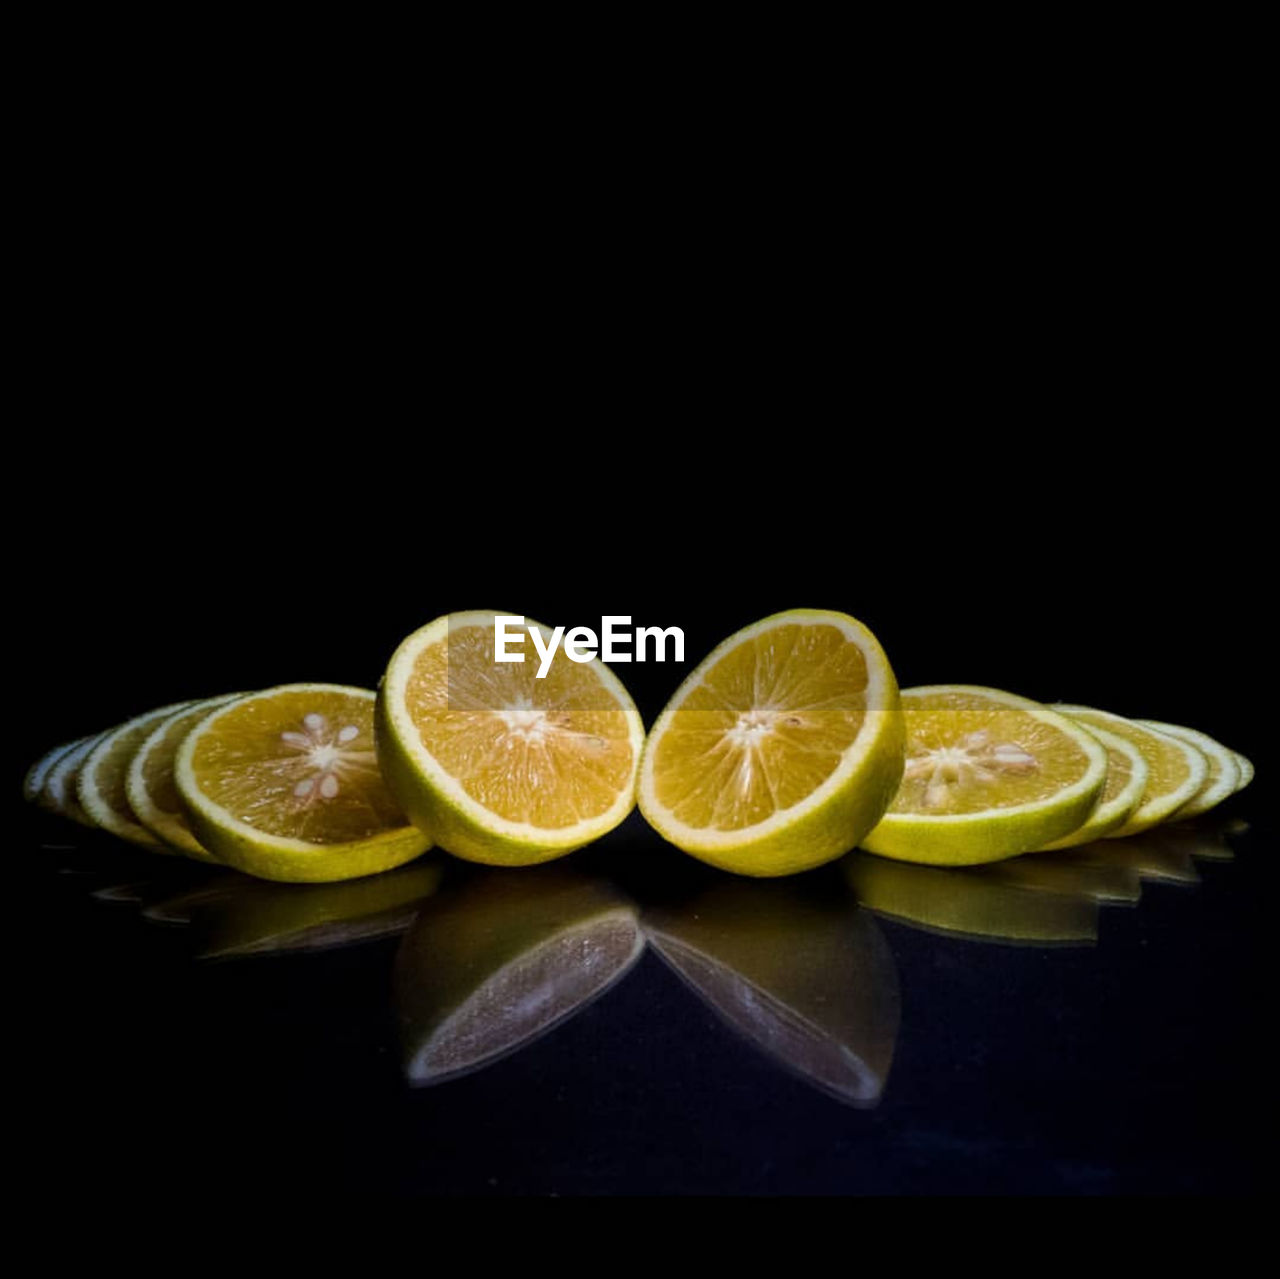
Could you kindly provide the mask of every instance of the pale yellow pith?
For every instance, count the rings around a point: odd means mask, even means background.
[[[524,663],[498,663],[495,659],[493,626],[452,624],[437,642],[426,644],[415,656],[405,687],[403,703],[423,748],[473,802],[506,821],[551,832],[606,816],[631,785],[636,762],[634,727],[613,692],[603,683],[594,664],[572,662],[559,650],[544,678],[536,678],[541,663],[526,632]]]
[[[831,776],[863,726],[867,712],[868,667],[863,650],[836,626],[793,623],[774,627],[735,646],[701,675],[701,680],[672,714],[653,750],[653,792],[660,804],[686,827],[733,832],[757,825],[805,800]]]
[[[203,796],[241,823],[265,835],[323,845],[348,843],[402,828],[406,821],[382,781],[373,747],[373,697],[353,695],[332,687],[316,686],[246,698],[213,715],[195,736],[190,761],[191,772]]]
[[[889,813],[929,816],[959,816],[1046,802],[1082,779],[1092,766],[1091,759],[1076,740],[1056,725],[1016,706],[1003,705],[978,694],[957,692],[916,694],[906,689],[902,702],[907,734],[907,769]]]

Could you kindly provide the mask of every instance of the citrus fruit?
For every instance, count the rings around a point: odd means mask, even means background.
[[[1107,774],[1102,793],[1085,823],[1078,829],[1046,846],[1050,850],[1076,847],[1100,838],[1122,826],[1141,802],[1149,776],[1148,765],[1136,747],[1122,737],[1093,725],[1089,731],[1101,742],[1107,752]]]
[[[519,1049],[573,1016],[624,976],[640,957],[645,943],[634,907],[611,885],[562,863],[529,876],[509,870],[472,871],[459,867],[438,895],[426,902],[403,941],[395,965],[395,1002],[400,1021],[406,1074],[412,1085],[428,1085],[467,1074]]]
[[[23,796],[29,803],[38,803],[46,780],[51,770],[61,758],[74,748],[79,742],[73,741],[55,746],[49,750],[31,765],[24,777],[23,786]]]
[[[77,796],[77,783],[80,770],[87,756],[99,740],[98,734],[84,738],[74,744],[55,761],[48,770],[37,802],[43,807],[60,815],[68,817],[82,825],[93,828],[97,825],[90,819],[81,806]]]
[[[1091,897],[1067,895],[1001,882],[980,871],[907,864],[856,852],[840,865],[861,902],[873,911],[925,929],[972,939],[1014,944],[1091,944],[1097,941],[1098,902]]]
[[[193,703],[154,725],[133,754],[129,764],[126,780],[127,800],[137,821],[167,846],[195,859],[208,862],[217,861],[195,838],[181,803],[174,779],[174,766],[179,746],[186,735],[211,711],[236,698],[238,694]]]
[[[211,712],[187,735],[178,750],[174,778],[196,839],[217,859],[260,878],[290,882],[327,882],[374,874],[414,859],[429,847],[428,837],[408,824],[379,775],[373,742],[374,693],[341,685],[307,683],[282,686],[240,698]]]
[[[725,639],[684,681],[654,724],[645,748],[639,783],[639,805],[649,823],[676,847],[714,866],[749,876],[778,876],[808,869],[845,854],[879,820],[901,780],[903,733],[895,676],[880,645],[867,627],[843,613],[802,609],[770,616]]]
[[[86,756],[77,776],[77,798],[88,817],[99,827],[133,844],[151,851],[167,853],[173,851],[140,823],[129,804],[127,793],[128,766],[133,754],[157,724],[185,707],[187,702],[153,710],[128,721],[103,735]]]
[[[1235,753],[1205,733],[1183,726],[1144,719],[1137,722],[1145,726],[1173,737],[1199,750],[1205,757],[1208,767],[1208,774],[1204,783],[1196,793],[1174,813],[1173,820],[1181,820],[1201,815],[1221,803],[1239,788],[1241,770]]]
[[[377,756],[392,792],[411,818],[448,852],[470,861],[509,866],[534,864],[567,854],[618,826],[634,806],[635,777],[643,741],[641,718],[621,682],[598,660],[576,663],[558,648],[544,678],[538,678],[539,662],[496,662],[493,623],[493,612],[468,612],[439,617],[405,639],[394,653],[379,690],[377,713]],[[530,621],[513,630],[538,631],[547,644],[548,629]]]
[[[869,911],[861,909],[848,891],[832,893],[832,884],[811,885],[804,878],[779,884],[719,876],[708,888],[677,904],[648,909],[641,917],[653,949],[724,1021],[784,1067],[838,1099],[861,1108],[875,1105],[883,1091],[894,1053],[900,1017],[900,996],[896,965],[883,934]]]
[[[938,685],[902,690],[902,703],[907,735],[907,762],[903,782],[883,820],[862,840],[862,847],[885,857],[942,865],[965,865],[996,861],[1040,848],[1078,829],[1088,818],[1102,792],[1107,772],[1106,749],[1089,733],[1064,716],[1033,701],[995,689],[961,685]]]
[[[1057,705],[1056,709],[1090,729],[1099,728],[1124,738],[1136,747],[1148,764],[1149,772],[1147,785],[1140,803],[1124,824],[1108,834],[1107,838],[1122,838],[1145,831],[1166,820],[1198,791],[1207,778],[1208,766],[1204,755],[1196,748],[1176,738],[1109,712],[1077,705]]]
[[[1242,790],[1251,783],[1255,774],[1255,768],[1251,760],[1236,750],[1234,754],[1240,771],[1240,775],[1236,790]]]

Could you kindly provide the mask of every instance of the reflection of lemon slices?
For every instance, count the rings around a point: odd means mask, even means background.
[[[1205,733],[1187,727],[1149,720],[1140,720],[1144,726],[1162,732],[1196,748],[1205,756],[1208,766],[1208,775],[1202,786],[1174,815],[1175,821],[1201,815],[1221,803],[1239,788],[1241,769],[1236,754]]]
[[[1119,828],[1129,819],[1144,795],[1149,775],[1148,765],[1137,748],[1124,738],[1093,725],[1089,730],[1103,745],[1107,753],[1107,774],[1102,793],[1085,823],[1075,831],[1047,846],[1050,850],[1080,846],[1100,838]]]
[[[127,780],[129,763],[134,753],[156,725],[187,706],[183,703],[154,710],[126,722],[104,735],[86,756],[77,778],[77,797],[86,814],[99,827],[131,843],[155,852],[171,852],[169,848],[138,821],[128,801]]]
[[[890,949],[869,911],[860,909],[850,894],[831,891],[839,885],[813,885],[808,877],[772,884],[720,876],[705,890],[679,903],[667,902],[644,913],[644,927],[656,951],[727,1022],[782,1065],[841,1100],[864,1108],[878,1103],[892,1062],[900,1017],[900,998],[896,967]]]
[[[1038,891],[998,880],[983,872],[904,864],[854,852],[841,866],[862,904],[874,911],[932,931],[1010,944],[1095,944],[1098,933],[1098,902],[1090,897]],[[1032,868],[1037,859],[1027,859]]]
[[[1108,834],[1108,838],[1121,838],[1147,830],[1167,819],[1197,792],[1207,779],[1208,765],[1204,755],[1192,745],[1112,713],[1078,705],[1059,705],[1056,709],[1089,728],[1100,728],[1126,739],[1141,753],[1149,768],[1147,787],[1138,806],[1124,824]]]
[[[218,859],[261,878],[286,881],[335,881],[376,873],[414,859],[430,845],[426,835],[408,825],[379,775],[373,742],[374,693],[365,690],[326,684],[296,684],[247,696],[213,711],[186,737],[178,751],[174,777],[197,840]]]
[[[1036,702],[994,689],[954,684],[903,690],[902,702],[907,734],[907,763],[903,784],[883,820],[861,843],[869,851],[902,860],[945,865],[962,865],[996,861],[1041,847],[1078,829],[1086,821],[1103,789],[1107,770],[1106,749],[1078,724]]]
[[[717,867],[753,876],[777,876],[807,869],[845,854],[879,820],[899,784],[902,768],[902,727],[896,681],[885,654],[871,632],[847,614],[815,610],[796,610],[765,618],[724,641],[685,680],[652,727],[641,768],[639,804],[650,825],[677,847]]]
[[[551,632],[535,623],[507,628],[522,635],[526,661],[498,662],[494,651],[495,613],[471,612],[440,617],[404,640],[392,657],[380,689],[378,704],[378,758],[391,790],[413,820],[447,851],[472,861],[511,866],[543,862],[573,851],[617,826],[634,807],[636,771],[644,737],[640,716],[621,682],[598,660],[575,662],[560,647],[542,679],[530,632],[535,628],[547,643]]]
[[[395,968],[395,1000],[404,1040],[406,1073],[412,1085],[432,1084],[472,1072],[520,1048],[567,1020],[623,977],[639,959],[645,943],[634,907],[606,881],[577,873],[568,863],[527,875],[508,870],[473,872],[460,868],[440,894],[425,904],[401,945]]]
[[[196,840],[181,804],[174,778],[174,765],[181,740],[211,711],[234,699],[236,695],[202,701],[184,708],[155,725],[135,751],[129,764],[126,785],[128,802],[139,822],[165,844],[197,860],[216,861]]]

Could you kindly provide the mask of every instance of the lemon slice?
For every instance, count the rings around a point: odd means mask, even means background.
[[[24,778],[23,785],[23,795],[28,803],[38,803],[46,780],[51,770],[61,758],[74,748],[79,742],[74,741],[53,747],[32,764]]]
[[[76,784],[78,800],[85,813],[96,826],[149,851],[168,853],[172,851],[139,822],[129,804],[126,787],[129,763],[134,753],[157,724],[185,707],[189,703],[180,703],[157,709],[132,719],[103,735],[88,753],[79,771]]]
[[[43,808],[62,816],[68,817],[82,825],[93,828],[95,824],[85,813],[77,798],[77,779],[84,760],[99,740],[99,735],[90,735],[73,744],[52,763],[45,776],[37,802]]]
[[[1240,771],[1240,775],[1237,785],[1237,791],[1242,790],[1252,782],[1255,774],[1255,767],[1250,759],[1238,751],[1233,752]]]
[[[1236,754],[1208,735],[1192,728],[1144,719],[1137,722],[1144,726],[1173,737],[1199,750],[1206,758],[1209,774],[1200,789],[1175,812],[1173,820],[1181,820],[1207,813],[1239,789],[1241,770]]]
[[[340,685],[308,683],[283,686],[237,699],[207,715],[181,742],[175,766],[175,781],[196,839],[217,859],[260,878],[291,882],[332,882],[377,873],[412,860],[430,847],[428,837],[407,823],[379,775],[373,741],[374,693]]]
[[[179,746],[187,734],[210,712],[240,696],[236,694],[194,703],[155,724],[135,751],[129,764],[126,780],[126,795],[134,816],[145,828],[166,845],[197,860],[212,862],[217,861],[195,838],[181,803],[174,778],[174,766]]]
[[[600,661],[574,662],[559,647],[544,678],[540,678],[529,631],[536,629],[547,644],[551,632],[533,622],[507,631],[523,631],[529,661],[500,663],[495,660],[494,612],[466,612],[438,618],[406,638],[393,655],[380,688],[377,719],[379,759],[390,788],[407,813],[448,852],[471,861],[508,866],[535,864],[569,853],[616,827],[634,807],[635,777],[644,737],[640,716],[621,682]]]
[[[1169,818],[1198,791],[1207,779],[1208,765],[1204,756],[1198,749],[1174,737],[1109,712],[1077,705],[1057,705],[1056,709],[1089,728],[1100,728],[1125,738],[1137,748],[1147,762],[1149,769],[1148,783],[1141,802],[1125,823],[1109,834],[1107,838],[1123,838],[1146,830]]]
[[[808,869],[845,854],[879,820],[901,780],[903,738],[896,680],[880,644],[864,625],[843,613],[796,609],[760,620],[721,643],[684,681],[652,727],[641,768],[638,802],[646,819],[665,838],[690,855],[723,869],[754,876],[779,876]]]
[[[1089,731],[1102,743],[1107,753],[1107,774],[1102,793],[1092,813],[1079,829],[1045,847],[1050,850],[1077,847],[1101,838],[1124,825],[1140,803],[1149,779],[1149,767],[1136,747],[1122,737],[1093,725]]]
[[[903,690],[902,704],[907,734],[907,762],[903,783],[884,818],[861,843],[865,849],[900,860],[954,866],[996,861],[1040,848],[1075,831],[1086,822],[1102,792],[1107,772],[1106,749],[1089,733],[1064,716],[1033,701],[996,689],[959,685],[940,685]]]

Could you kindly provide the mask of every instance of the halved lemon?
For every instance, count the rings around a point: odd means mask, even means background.
[[[126,778],[126,793],[128,802],[136,819],[164,844],[197,860],[212,862],[217,861],[196,839],[183,809],[174,778],[174,769],[177,753],[183,739],[207,714],[241,695],[235,694],[194,703],[155,724],[135,751],[130,761]]]
[[[219,860],[260,878],[290,882],[332,882],[377,873],[412,860],[431,846],[425,834],[408,824],[379,774],[373,740],[374,692],[338,685],[309,683],[283,686],[240,698],[208,714],[181,742],[175,766],[175,782],[197,841]]]
[[[770,616],[726,639],[687,677],[657,720],[649,736],[641,767],[638,802],[648,822],[673,845],[711,865],[750,876],[778,876],[805,870],[844,855],[881,818],[899,783],[903,766],[903,732],[896,679],[880,644],[863,624],[843,613],[801,609]]]
[[[91,735],[75,743],[52,764],[47,773],[37,803],[48,810],[71,819],[86,827],[96,828],[96,824],[88,816],[80,805],[77,795],[77,782],[80,770],[87,756],[100,739],[100,735]]]
[[[94,824],[127,841],[150,851],[166,853],[173,851],[139,822],[130,805],[127,794],[127,779],[129,764],[134,753],[156,725],[187,706],[185,702],[156,709],[128,721],[102,736],[86,756],[77,778],[77,797],[84,811]]]
[[[1101,838],[1122,826],[1130,817],[1141,801],[1149,778],[1149,767],[1136,747],[1122,737],[1093,725],[1089,730],[1103,745],[1107,753],[1107,774],[1102,793],[1092,813],[1080,828],[1046,846],[1047,851],[1080,846]]]
[[[1139,721],[1143,726],[1162,732],[1196,748],[1205,756],[1208,766],[1208,775],[1200,789],[1174,813],[1173,820],[1182,820],[1200,815],[1217,806],[1238,789],[1242,771],[1234,752],[1203,732],[1187,727],[1145,719]]]
[[[884,818],[861,842],[869,851],[906,861],[955,866],[996,861],[1041,848],[1083,826],[1103,790],[1107,771],[1107,751],[1092,735],[1066,717],[1034,701],[999,690],[967,685],[938,685],[903,690],[902,702],[907,734],[907,762],[903,782]]]
[[[504,866],[534,865],[568,853],[614,829],[634,807],[636,772],[644,737],[640,716],[621,682],[600,661],[572,662],[559,647],[543,679],[529,631],[538,630],[545,644],[552,638],[547,628],[532,622],[506,629],[523,632],[527,661],[495,661],[495,612],[468,612],[442,616],[405,638],[393,656],[378,692],[377,754],[389,787],[410,817],[447,851],[466,860]]]
[[[1137,748],[1147,762],[1149,769],[1147,785],[1140,803],[1125,823],[1108,834],[1107,838],[1124,838],[1151,828],[1166,820],[1198,791],[1208,777],[1208,764],[1203,754],[1193,746],[1169,735],[1112,713],[1084,706],[1061,704],[1054,708],[1089,729],[1100,728],[1124,738]]]

